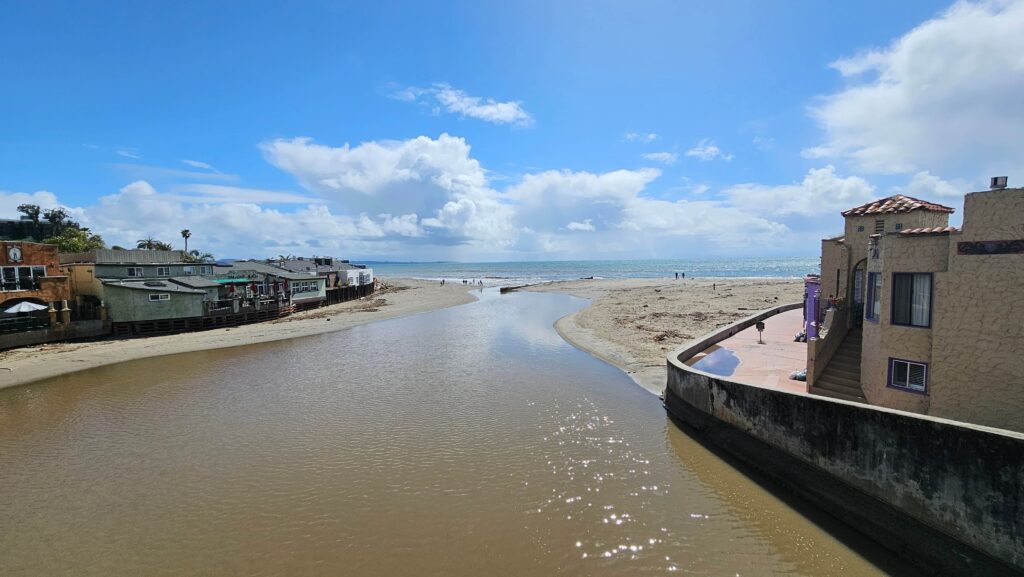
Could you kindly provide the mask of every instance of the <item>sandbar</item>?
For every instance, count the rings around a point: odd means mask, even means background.
[[[552,282],[529,287],[524,290],[565,293],[592,300],[590,305],[557,321],[555,327],[562,337],[575,346],[623,370],[638,384],[654,394],[662,394],[666,380],[666,354],[691,340],[767,308],[802,300],[803,279],[739,278],[715,278],[681,279],[589,279]]]

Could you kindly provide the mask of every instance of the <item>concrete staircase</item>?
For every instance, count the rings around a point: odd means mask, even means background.
[[[862,339],[862,328],[851,329],[832,357],[821,376],[816,380],[810,392],[814,394],[852,401],[861,402],[866,402],[860,383],[860,370]]]

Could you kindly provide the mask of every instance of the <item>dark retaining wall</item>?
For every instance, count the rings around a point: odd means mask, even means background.
[[[665,400],[668,410],[717,445],[906,558],[940,572],[958,575],[1024,575],[1024,435],[821,397],[797,394],[732,381],[688,367],[682,362],[741,325],[747,325],[792,307],[787,305],[756,315],[704,338],[669,356]]]
[[[87,321],[75,321],[67,325],[59,324],[55,327],[30,331],[0,335],[0,350],[47,343],[99,337],[108,334],[110,330],[109,322],[97,320],[89,320]]]

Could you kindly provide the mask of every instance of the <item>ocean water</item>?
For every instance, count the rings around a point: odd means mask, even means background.
[[[463,279],[481,281],[488,286],[521,284],[592,277],[599,278],[673,278],[676,272],[685,273],[687,278],[734,277],[801,278],[808,273],[819,273],[819,257],[793,257],[789,258],[743,258],[708,260],[603,260],[463,263],[456,262],[410,263],[368,262],[378,277],[396,277],[438,280],[443,279],[460,283]]]

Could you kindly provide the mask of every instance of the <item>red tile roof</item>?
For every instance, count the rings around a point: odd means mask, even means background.
[[[941,234],[946,234],[960,231],[955,227],[948,226],[944,227],[931,227],[907,229],[900,231],[900,235],[918,235]]]
[[[859,216],[876,214],[906,213],[916,210],[922,210],[947,213],[953,213],[955,209],[942,205],[932,203],[903,195],[893,195],[842,212],[842,216]]]

